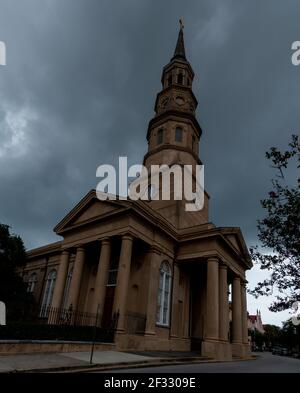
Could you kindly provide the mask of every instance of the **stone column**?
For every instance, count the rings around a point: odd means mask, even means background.
[[[243,281],[241,285],[241,305],[242,311],[241,309],[242,317],[242,340],[244,344],[248,344],[248,327],[247,308],[246,288],[246,281]]]
[[[150,263],[148,279],[149,283],[147,304],[146,317],[146,324],[145,335],[154,335],[155,333],[156,318],[157,304],[157,298],[159,282],[159,275],[160,261],[161,257],[159,251],[152,249],[149,256],[150,258]]]
[[[173,278],[173,282],[172,301],[172,305],[171,326],[171,337],[178,337],[179,333],[178,331],[179,325],[179,314],[178,316],[179,310],[178,308],[179,306],[178,302],[179,298],[179,274],[180,276],[179,268],[178,264],[174,263],[174,266],[173,271],[174,269]]]
[[[219,264],[217,258],[209,258],[207,261],[207,305],[206,332],[206,339],[219,340]]]
[[[104,238],[101,243],[101,249],[98,266],[97,273],[95,281],[94,296],[93,301],[92,312],[96,314],[98,310],[101,319],[103,312],[105,297],[108,273],[110,261],[111,249],[111,243],[109,238]]]
[[[115,293],[114,304],[113,308],[115,312],[119,313],[119,317],[118,321],[117,330],[121,332],[125,330],[125,315],[127,298],[128,286],[129,282],[131,261],[133,241],[133,237],[129,235],[123,235],[122,238],[122,242],[119,263]]]
[[[65,250],[64,250],[61,255],[60,262],[57,275],[55,286],[51,307],[55,308],[59,308],[62,306],[62,302],[64,293],[65,285],[68,271],[69,259],[69,251]]]
[[[241,293],[241,287],[240,278],[236,276],[235,276],[233,280],[232,289],[232,342],[235,343],[242,343],[242,320]]]
[[[228,294],[227,271],[227,265],[220,265],[219,270],[219,336],[220,340],[224,341],[228,341],[229,323],[229,311]]]
[[[73,271],[72,278],[70,286],[69,295],[69,299],[68,303],[70,307],[71,304],[73,308],[73,310],[77,310],[79,296],[81,283],[82,274],[84,265],[85,257],[85,249],[82,247],[78,247],[76,252],[76,256]]]

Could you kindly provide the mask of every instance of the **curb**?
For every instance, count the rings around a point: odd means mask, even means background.
[[[33,369],[21,369],[8,371],[7,373],[90,373],[99,371],[118,370],[136,368],[153,367],[157,367],[171,365],[197,364],[206,363],[220,363],[242,361],[256,360],[258,357],[253,356],[248,358],[227,360],[220,361],[209,358],[185,357],[187,358],[159,358],[155,360],[148,360],[128,362],[111,363],[101,364],[97,364],[77,366],[71,366],[47,368]]]

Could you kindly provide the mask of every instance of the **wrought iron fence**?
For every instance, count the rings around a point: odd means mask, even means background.
[[[65,309],[67,308],[60,308],[48,307],[40,311],[40,317],[46,319],[48,325],[59,325],[82,326],[95,326],[100,327],[100,320],[99,315],[93,313],[83,312],[78,310],[74,310],[71,308]]]
[[[119,314],[115,312],[110,321],[105,327],[101,327],[101,320],[100,315],[91,313],[83,312],[69,308],[70,309],[48,307],[30,315],[30,317],[23,320],[13,321],[9,321],[7,326],[0,326],[0,339],[35,340],[47,340],[84,341],[113,342],[118,321]]]

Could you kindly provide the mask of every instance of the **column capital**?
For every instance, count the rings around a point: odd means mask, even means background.
[[[208,257],[207,260],[207,262],[214,262],[219,263],[219,258],[217,257]]]
[[[130,234],[123,234],[122,236],[122,240],[126,240],[133,241],[134,240],[134,236]]]
[[[219,266],[220,269],[227,270],[228,268],[229,267],[225,264],[223,263],[222,262]]]
[[[100,243],[101,241],[101,245],[107,244],[111,244],[111,238],[107,237],[103,237],[105,238],[99,239],[98,239]]]
[[[65,249],[62,249],[62,255],[69,255],[70,251],[71,250],[67,248],[63,248]]]
[[[85,252],[85,247],[81,244],[79,245],[77,245],[76,248],[76,252]]]
[[[154,245],[150,247],[148,251],[148,253],[155,253],[159,255],[161,255],[161,250],[156,246]]]

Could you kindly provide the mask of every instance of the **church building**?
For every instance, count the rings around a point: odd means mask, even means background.
[[[203,210],[186,212],[184,200],[112,200],[100,201],[95,190],[91,190],[53,229],[62,238],[58,242],[28,251],[28,262],[23,271],[24,277],[40,308],[40,317],[48,320],[47,307],[69,309],[100,315],[100,326],[108,326],[114,315],[118,315],[115,338],[116,350],[200,351],[201,355],[223,360],[249,355],[245,270],[252,268],[252,263],[241,230],[237,227],[217,227],[209,221],[209,195],[205,192]],[[194,73],[185,53],[183,29],[181,25],[174,54],[169,63],[163,68],[161,81],[162,87],[155,100],[155,115],[150,121],[146,135],[148,146],[143,163],[148,169],[152,165],[190,165],[194,167],[201,163],[199,152],[202,130],[195,116],[197,101],[192,89]]]

